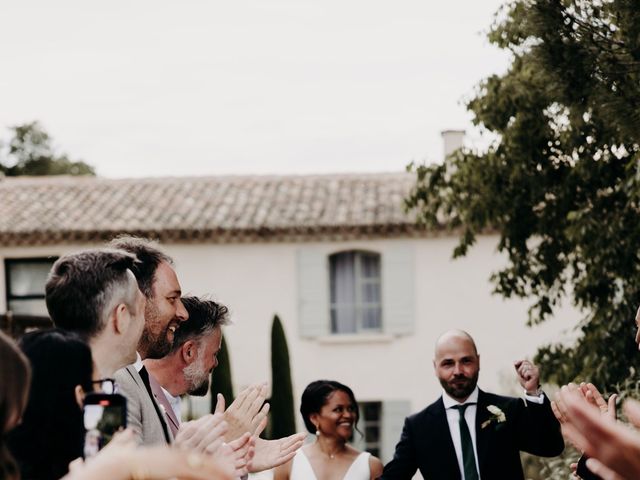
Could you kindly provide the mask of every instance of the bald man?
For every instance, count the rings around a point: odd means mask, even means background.
[[[514,363],[519,382],[524,390],[524,399],[501,396],[484,392],[477,387],[480,365],[480,358],[474,341],[468,333],[458,330],[450,330],[437,339],[433,364],[436,375],[443,389],[442,396],[435,402],[420,412],[406,418],[402,434],[393,459],[386,466],[381,478],[387,480],[411,479],[418,468],[424,478],[430,480],[490,480],[499,479],[524,480],[519,452],[524,451],[535,455],[548,457],[560,455],[564,448],[560,425],[553,414],[549,400],[539,388],[539,369],[525,359]]]

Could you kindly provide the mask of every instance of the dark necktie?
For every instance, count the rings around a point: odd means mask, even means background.
[[[459,426],[461,441],[464,472],[465,480],[479,480],[474,453],[473,444],[468,426],[464,416],[466,408],[470,405],[475,405],[472,403],[466,403],[468,404],[456,405],[451,407],[459,411]]]
[[[146,367],[142,366],[144,367],[138,372],[141,378],[150,397],[152,403],[160,421],[162,426],[165,439],[168,444],[172,443],[168,432],[168,428],[164,416],[160,410],[154,398],[150,384],[148,371],[146,371]]]

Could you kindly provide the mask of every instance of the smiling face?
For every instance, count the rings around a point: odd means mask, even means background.
[[[447,394],[460,402],[466,400],[476,387],[480,370],[479,356],[472,340],[461,333],[453,332],[444,335],[440,338],[436,346],[436,353],[434,361],[434,367],[437,378]]]
[[[145,323],[142,335],[138,346],[138,350],[142,358],[158,359],[167,355],[170,351],[173,344],[175,330],[179,327],[180,323],[188,319],[188,314],[181,301],[181,288],[174,270],[167,262],[161,262],[156,270],[152,287],[152,296],[147,298],[145,310]]]
[[[350,397],[345,391],[340,390],[336,390],[328,396],[326,401],[318,413],[311,414],[310,419],[322,436],[336,436],[346,441],[350,439],[353,433],[354,426],[357,421],[356,407]]]

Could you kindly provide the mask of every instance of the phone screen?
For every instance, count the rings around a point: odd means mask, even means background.
[[[84,407],[84,426],[86,430],[84,448],[84,454],[85,458],[89,458],[97,454],[112,438],[116,432],[126,427],[126,401],[121,395],[91,394],[86,396]]]

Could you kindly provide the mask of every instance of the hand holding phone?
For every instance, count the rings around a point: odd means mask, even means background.
[[[97,454],[111,439],[115,433],[122,429],[126,428],[127,409],[126,408],[126,398],[118,394],[90,393],[85,398],[83,412],[85,432],[84,457],[89,458]]]

